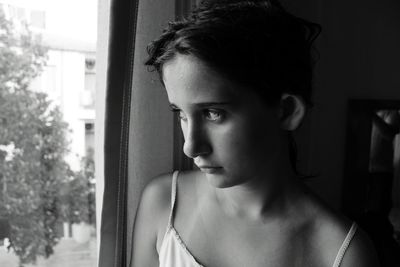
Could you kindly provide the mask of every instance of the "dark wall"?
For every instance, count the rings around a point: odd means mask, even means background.
[[[312,0],[302,1],[282,0],[283,4],[293,13],[321,24],[323,30],[317,42],[320,58],[316,68],[314,101],[315,105],[306,123],[299,133],[300,164],[305,171],[320,175],[309,181],[310,186],[332,205],[339,208],[341,204],[341,193],[342,189],[346,131],[347,102],[349,98],[388,99],[400,99],[400,1],[394,0],[358,0],[350,1],[338,0],[334,1]]]

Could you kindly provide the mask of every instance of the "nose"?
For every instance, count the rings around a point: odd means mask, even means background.
[[[195,158],[199,156],[203,156],[209,154],[212,150],[208,135],[205,129],[201,125],[197,125],[194,123],[189,123],[185,126],[182,125],[182,129],[184,137],[184,143],[183,150],[186,156],[190,158]]]

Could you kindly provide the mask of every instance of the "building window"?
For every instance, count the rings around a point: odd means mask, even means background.
[[[86,155],[90,150],[94,150],[95,145],[94,144],[94,139],[95,135],[94,128],[94,123],[92,122],[88,123],[85,123],[85,147]]]

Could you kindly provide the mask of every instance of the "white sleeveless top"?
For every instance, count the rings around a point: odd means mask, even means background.
[[[166,232],[163,238],[159,253],[159,267],[205,267],[197,262],[193,255],[190,252],[182,240],[179,234],[173,226],[174,207],[176,198],[177,184],[178,171],[174,171],[172,180],[171,201],[171,208],[168,225],[167,226]],[[339,267],[346,251],[357,229],[357,225],[353,222],[350,229],[345,238],[338,252],[334,262],[333,267]]]

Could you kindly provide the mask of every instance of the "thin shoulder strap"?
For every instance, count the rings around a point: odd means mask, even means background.
[[[347,249],[350,243],[356,232],[357,228],[357,224],[354,222],[353,222],[350,229],[341,246],[336,257],[334,262],[333,267],[339,267],[341,263]]]
[[[179,171],[174,171],[172,178],[171,198],[171,205],[169,218],[168,225],[170,227],[174,226],[173,225],[173,221],[174,209],[176,200],[177,188],[177,180]]]

